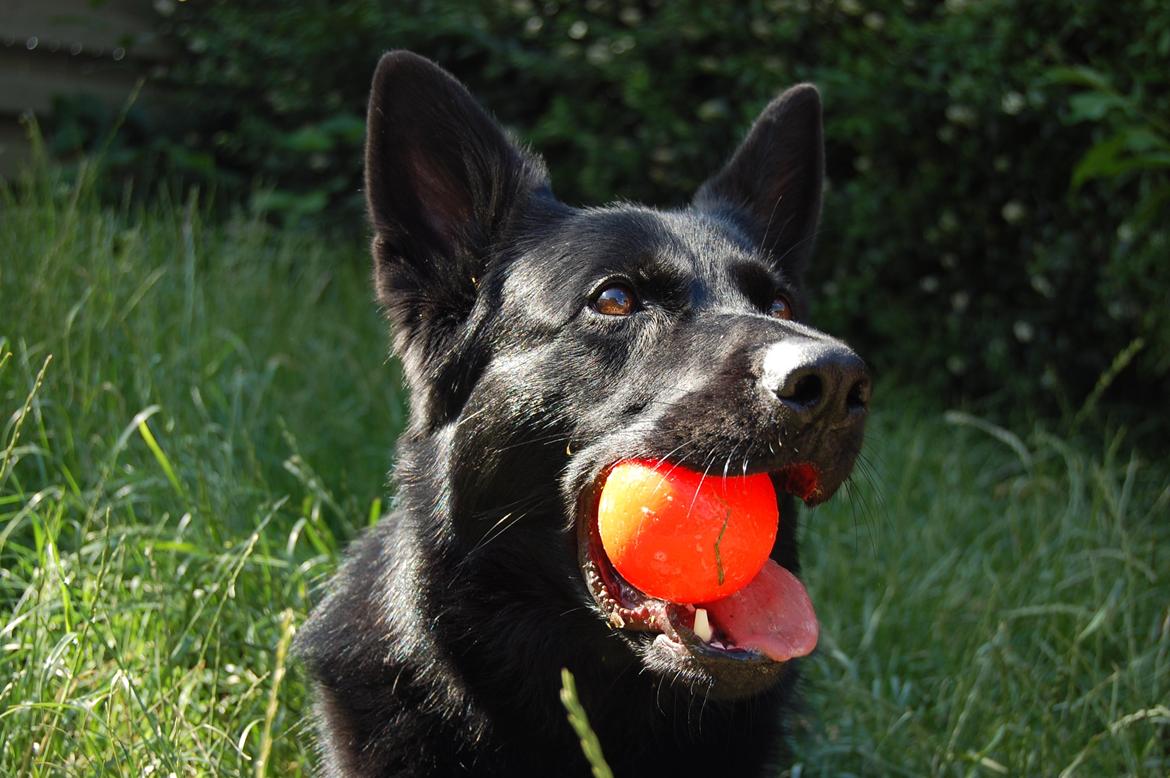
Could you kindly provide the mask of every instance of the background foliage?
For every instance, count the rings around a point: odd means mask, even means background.
[[[1131,2],[1039,0],[773,0],[721,5],[700,0],[644,1],[339,0],[286,3],[269,0],[158,2],[160,26],[181,51],[164,76],[171,107],[136,111],[111,156],[129,170],[212,182],[224,200],[248,197],[254,209],[290,223],[316,218],[361,234],[360,153],[367,88],[376,58],[387,48],[407,46],[452,69],[508,125],[547,156],[559,196],[572,203],[596,203],[619,197],[677,206],[724,160],[764,101],[798,79],[816,82],[824,93],[830,181],[814,283],[822,287],[817,320],[857,343],[879,370],[910,373],[933,389],[1037,405],[1078,405],[1095,385],[1127,399],[1154,400],[1170,389],[1170,271],[1166,262],[1170,164],[1170,6],[1157,0]]]

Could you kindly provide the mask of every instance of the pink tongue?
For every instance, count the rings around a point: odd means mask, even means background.
[[[727,597],[704,605],[713,621],[737,647],[757,650],[777,662],[810,654],[818,641],[819,627],[811,601],[804,586],[787,570],[769,559],[759,573],[746,587]]]

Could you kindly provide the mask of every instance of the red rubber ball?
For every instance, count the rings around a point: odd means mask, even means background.
[[[762,568],[771,551],[778,528],[779,512],[772,482],[767,474],[730,477],[707,475],[670,463],[645,460],[625,460],[613,466],[603,485],[598,508],[598,527],[603,547],[614,568],[631,584],[649,596],[677,603],[703,603],[725,598],[747,585]]]

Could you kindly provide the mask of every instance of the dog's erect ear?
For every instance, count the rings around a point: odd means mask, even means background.
[[[486,259],[517,205],[537,190],[548,188],[543,163],[518,148],[457,80],[429,60],[407,51],[392,51],[381,58],[374,77],[368,112],[365,180],[368,211],[375,231],[374,254],[378,293],[398,331],[398,337],[410,340],[416,328],[429,322],[458,320],[474,303],[476,278],[483,273]]]
[[[824,160],[820,98],[816,88],[809,84],[800,84],[789,89],[768,104],[729,163],[718,173],[701,186],[695,197],[695,205],[703,210],[747,217],[747,224],[765,249],[791,273],[801,275],[810,256],[820,213]]]

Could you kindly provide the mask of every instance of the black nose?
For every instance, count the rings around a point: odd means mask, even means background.
[[[785,407],[794,421],[802,426],[820,420],[832,426],[841,426],[862,418],[867,410],[871,389],[868,371],[861,358],[842,343],[802,338],[790,338],[770,346],[764,356],[761,380]]]

